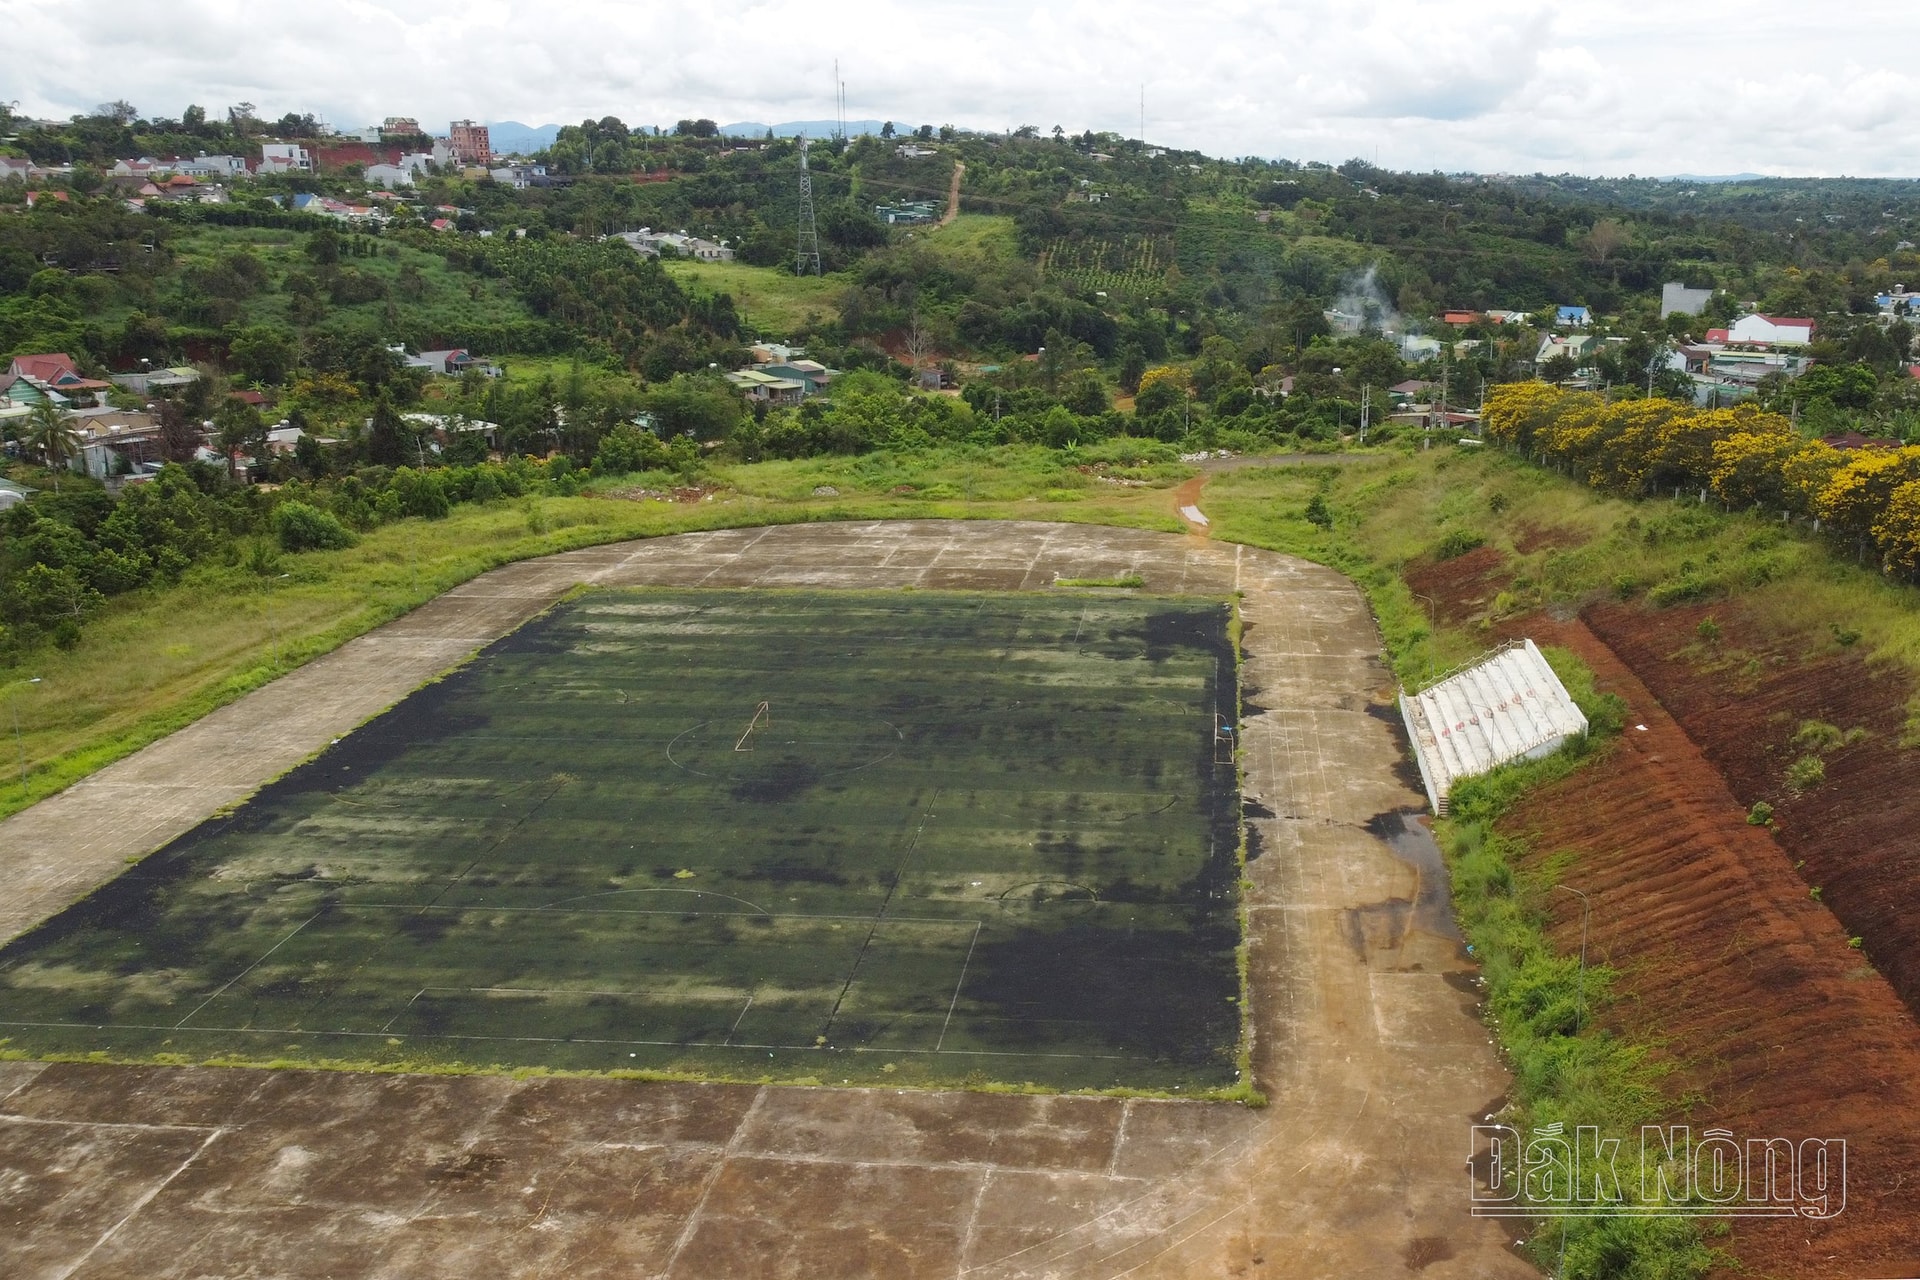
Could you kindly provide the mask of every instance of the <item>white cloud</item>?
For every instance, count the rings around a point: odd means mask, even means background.
[[[1135,132],[1142,83],[1151,139],[1222,154],[1334,160],[1375,155],[1389,167],[1521,171],[1910,173],[1920,100],[1901,61],[1920,25],[1911,8],[1884,0],[1853,0],[1842,14],[1774,0],[1711,0],[1666,8],[1608,0],[1575,7],[1538,0],[1225,0],[1176,6],[1128,0],[853,0],[839,4],[757,0],[723,11],[655,0],[475,0],[452,9],[386,0],[179,0],[162,7],[132,0],[0,0],[13,48],[9,91],[29,114],[67,115],[121,97],[154,115],[252,100],[265,115],[312,110],[343,126],[409,114],[436,128],[452,116],[562,123],[613,114],[637,126],[702,115],[725,121],[830,117],[837,57],[854,117],[1001,128],[1026,123]]]

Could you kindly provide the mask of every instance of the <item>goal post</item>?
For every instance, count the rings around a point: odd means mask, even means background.
[[[737,752],[751,752],[753,748],[751,739],[756,729],[771,726],[770,703],[764,700],[758,703],[748,724],[733,749]]]

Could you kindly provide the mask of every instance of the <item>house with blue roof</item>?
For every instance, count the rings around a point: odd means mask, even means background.
[[[1589,307],[1562,305],[1556,308],[1556,324],[1577,327],[1585,327],[1590,324],[1591,319]]]

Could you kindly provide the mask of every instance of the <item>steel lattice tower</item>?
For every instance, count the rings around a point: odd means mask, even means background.
[[[812,193],[812,187],[807,157],[808,139],[804,136],[800,139],[799,156],[799,200],[796,275],[821,275],[822,271]]]

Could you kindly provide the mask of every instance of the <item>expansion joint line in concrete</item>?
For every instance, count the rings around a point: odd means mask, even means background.
[[[681,1256],[694,1237],[708,1201],[728,1162],[738,1150],[760,1109],[768,1091],[766,1085],[756,1089],[753,1099],[743,1114],[705,1179],[699,1197],[675,1241],[664,1266],[654,1275],[653,1280],[669,1280]]]
[[[215,1129],[177,1166],[165,1177],[137,1198],[127,1212],[104,1232],[82,1253],[63,1269],[49,1273],[52,1280],[66,1280],[77,1272],[129,1222],[140,1213],[169,1185],[190,1167],[209,1146],[228,1130],[223,1127]]]

